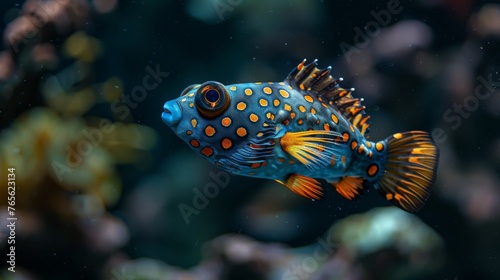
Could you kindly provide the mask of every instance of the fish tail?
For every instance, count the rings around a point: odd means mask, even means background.
[[[376,143],[375,148],[381,153],[385,154],[386,160],[384,168],[384,172],[374,186],[381,194],[385,198],[402,209],[413,213],[422,208],[429,196],[432,188],[435,181],[439,155],[438,149],[431,139],[428,133],[420,131],[408,131],[410,132],[397,133],[387,138],[383,141]]]

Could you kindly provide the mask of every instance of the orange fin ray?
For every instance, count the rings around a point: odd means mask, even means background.
[[[334,186],[336,191],[342,196],[347,199],[350,200],[358,198],[360,194],[363,189],[363,179],[358,177],[352,177],[346,176],[348,177],[343,177],[339,182],[333,183],[333,187]]]
[[[295,193],[310,199],[315,199],[317,200],[321,198],[323,194],[321,185],[316,179],[301,175],[297,174],[291,174],[288,178],[284,183],[278,180],[279,183],[283,184]]]
[[[280,139],[280,143],[283,150],[305,165],[311,170],[316,170],[324,167],[328,165],[333,155],[339,155],[345,147],[342,137],[339,133],[333,131],[315,130],[310,131],[292,132],[288,132]]]
[[[435,180],[439,154],[437,148],[431,139],[428,133],[419,131],[409,131],[411,132],[398,133],[386,139],[388,146],[388,157],[385,166],[385,173],[376,185],[376,187],[383,196],[397,206],[409,212],[415,213],[424,205],[430,194],[430,192]]]

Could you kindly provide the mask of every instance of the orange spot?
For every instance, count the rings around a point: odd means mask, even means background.
[[[391,193],[387,193],[386,195],[386,199],[389,200],[393,199],[393,195]]]
[[[364,146],[365,145],[360,145],[359,150],[358,148],[358,152],[359,154],[363,153],[364,149],[365,149]]]
[[[315,109],[313,108],[311,108],[311,114],[315,115],[317,113]]]
[[[304,84],[301,83],[299,86],[299,87],[301,90],[305,90],[305,88]]]
[[[252,163],[250,167],[254,169],[257,168],[261,167],[260,166],[260,163]]]
[[[194,103],[190,102],[192,103],[189,103],[189,107],[192,108],[194,107]]]
[[[268,105],[268,101],[264,99],[260,99],[259,102],[259,103],[262,107],[266,107]]]
[[[285,162],[285,158],[280,158],[282,157],[278,158],[278,161],[281,163]]]
[[[325,108],[328,108],[328,105],[322,102],[321,101],[321,105]]]
[[[378,166],[375,164],[373,164],[369,166],[367,170],[367,174],[372,177],[378,172]]]
[[[327,123],[326,122],[323,126],[323,129],[326,131],[330,131],[330,125]]]
[[[345,132],[343,134],[343,142],[347,142],[348,141],[350,137],[349,133]]]
[[[302,105],[299,105],[298,110],[299,108],[299,111],[303,113],[306,112],[306,108]]]
[[[384,146],[381,142],[377,142],[375,146],[375,147],[378,152],[382,152],[384,150]]]
[[[197,124],[197,120],[196,119],[192,119],[191,122],[192,127],[195,128],[196,128]]]
[[[281,123],[284,125],[288,125],[289,124],[289,120],[287,119],[286,119]]]
[[[244,111],[242,110],[246,109],[247,106],[246,103],[242,102],[239,102],[237,105],[237,109],[241,111]]]
[[[292,112],[290,114],[290,119],[292,119],[292,120],[296,117],[296,113]]]
[[[298,125],[302,125],[303,124],[303,120],[301,119],[300,118],[297,122]]]
[[[266,114],[266,117],[271,120],[274,120],[275,116],[275,115],[269,112]]]
[[[335,155],[332,155],[330,162],[331,165],[335,165],[336,161],[336,159]]]
[[[248,88],[244,90],[245,95],[250,96],[254,93],[253,92],[250,88]]]
[[[235,91],[236,91],[236,87],[235,86],[231,86],[230,89],[230,90]]]
[[[278,105],[279,107],[280,103],[279,99],[274,99],[273,104],[276,108]]]
[[[290,159],[288,163],[291,165],[295,164],[295,161],[291,160]]]
[[[205,132],[206,136],[210,137],[214,135],[216,133],[215,129],[211,126],[210,125],[205,128]]]
[[[192,131],[191,130],[187,130],[186,133],[187,135],[191,135],[192,133]]]
[[[237,135],[241,137],[243,137],[247,135],[247,132],[245,128],[241,127],[239,127],[236,131]]]
[[[305,95],[304,98],[305,100],[311,103],[313,103],[314,102],[313,98],[309,95]]]
[[[341,161],[344,166],[346,162],[346,157],[344,154],[341,158]]]
[[[400,133],[397,133],[392,136],[396,139],[400,139],[404,136]]]
[[[259,118],[258,117],[256,114],[252,113],[253,114],[250,114],[249,118],[251,122],[255,122],[254,123],[258,121]]]
[[[191,146],[195,147],[195,148],[199,147],[199,143],[196,139],[192,139],[190,142]]]
[[[284,90],[285,89],[280,89],[279,91],[280,95],[284,98],[289,98],[290,95],[289,95],[288,91]]]
[[[259,132],[255,135],[258,137],[262,137],[264,135],[263,132]]]
[[[231,118],[227,117],[226,117],[221,120],[221,124],[226,127],[228,127],[231,123],[232,122]]]
[[[356,141],[352,141],[351,144],[351,149],[353,150],[357,147],[358,143]]]
[[[368,155],[368,156],[370,159],[373,155],[372,151],[370,151]]]
[[[213,149],[209,147],[204,147],[201,151],[201,153],[207,157],[209,157],[213,155]]]
[[[292,109],[290,105],[285,103],[284,105],[284,109],[287,111],[291,111],[291,109]]]
[[[263,90],[264,93],[267,94],[271,94],[272,93],[272,89],[269,87],[264,87]]]
[[[369,140],[366,144],[368,148],[371,148],[372,146],[371,142]]]
[[[338,124],[339,120],[337,116],[333,113],[332,112],[331,117],[332,121],[336,124]]]
[[[228,149],[231,148],[232,144],[232,141],[228,138],[224,138],[221,143],[221,144],[224,149]]]

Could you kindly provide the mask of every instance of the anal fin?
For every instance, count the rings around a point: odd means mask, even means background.
[[[301,175],[297,174],[292,174],[287,178],[286,182],[284,182],[277,180],[276,181],[284,185],[288,188],[295,193],[310,199],[316,199],[316,200],[321,198],[323,194],[321,185],[316,179]]]
[[[334,186],[336,191],[342,196],[347,199],[350,200],[357,198],[360,194],[363,188],[363,179],[358,177],[354,177],[346,176],[348,177],[343,177],[339,182],[333,183],[333,187]]]

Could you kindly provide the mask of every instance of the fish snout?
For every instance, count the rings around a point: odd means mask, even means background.
[[[162,119],[168,126],[172,127],[178,124],[180,121],[182,117],[182,113],[180,105],[178,104],[176,100],[172,100],[167,102],[166,102],[163,107]]]

